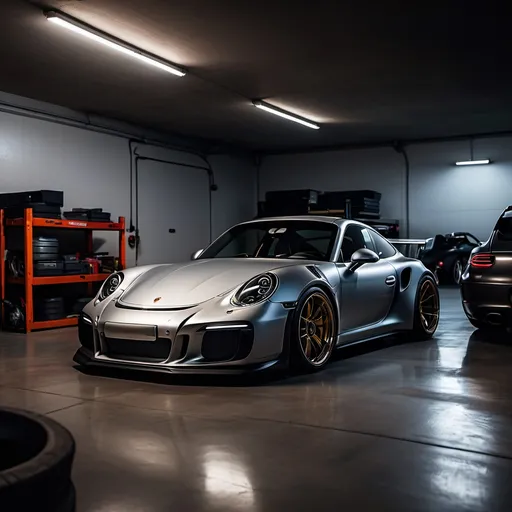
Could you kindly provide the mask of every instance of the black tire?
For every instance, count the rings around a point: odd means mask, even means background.
[[[75,450],[75,443],[70,433],[60,425],[49,418],[23,411],[5,408],[0,408],[0,511],[5,512],[31,510],[42,512],[73,512],[75,508],[75,490],[70,477]]]
[[[464,270],[467,264],[467,258],[460,257],[455,260],[452,266],[451,273],[451,278],[453,283],[460,286]]]
[[[291,369],[296,372],[303,373],[309,373],[318,371],[324,368],[330,360],[336,344],[338,323],[336,311],[331,299],[321,288],[311,287],[300,297],[291,320],[289,344]],[[310,303],[323,308],[325,305],[322,327],[313,327],[311,324],[318,325],[313,321],[306,322],[303,314]],[[324,349],[320,350],[321,343],[311,341],[315,337],[322,338],[325,332],[325,337],[331,341],[325,344]],[[312,330],[305,333],[304,324],[310,325]],[[311,311],[311,317],[313,320],[315,311]],[[314,355],[318,352],[318,357],[316,361]],[[309,345],[309,358],[306,353]],[[301,343],[305,335],[306,341]],[[318,328],[318,334],[315,333]]]
[[[433,277],[429,275],[425,275],[420,280],[417,287],[414,308],[414,315],[413,328],[411,332],[413,339],[417,341],[427,340],[433,337],[438,325],[439,321],[440,303],[438,287]],[[434,298],[432,307],[429,310],[422,313],[422,300],[425,300],[425,296],[421,297],[425,292],[429,297],[432,292]],[[425,325],[425,319],[434,321],[435,317],[435,324],[433,326],[429,325]],[[430,292],[425,290],[427,286]],[[437,317],[433,316],[437,314]]]
[[[461,267],[462,269],[462,262],[460,258],[456,258],[454,262],[453,263],[451,270],[451,280],[452,280],[454,284],[459,285],[462,273]]]

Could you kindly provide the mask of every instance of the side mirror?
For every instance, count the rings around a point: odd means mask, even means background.
[[[352,254],[351,258],[351,262],[348,267],[349,271],[353,272],[364,264],[369,263],[373,263],[378,262],[380,258],[374,251],[364,248],[356,251]]]
[[[191,260],[195,260],[199,258],[203,251],[203,249],[202,249],[195,251],[191,256]]]

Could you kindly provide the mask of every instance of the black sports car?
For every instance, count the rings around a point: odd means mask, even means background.
[[[488,241],[472,251],[469,264],[463,273],[461,283],[461,291],[464,311],[472,324],[478,328],[505,327],[512,327],[512,206],[509,206],[501,215]]]
[[[472,250],[481,245],[481,243],[474,235],[464,232],[455,232],[444,235],[436,235],[435,237],[427,239],[425,246],[419,253],[419,258],[427,268],[438,275],[440,282],[460,284],[461,278],[464,270],[467,265]]]

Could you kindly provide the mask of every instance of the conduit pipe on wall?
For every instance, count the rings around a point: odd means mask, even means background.
[[[138,242],[139,232],[139,189],[138,185],[139,177],[139,161],[148,161],[202,170],[206,171],[208,175],[209,185],[209,241],[212,242],[213,233],[212,214],[212,192],[217,190],[217,186],[215,182],[213,170],[208,160],[204,156],[205,166],[184,163],[168,159],[163,159],[151,157],[143,156],[137,153],[137,147],[133,153],[135,157],[135,163],[134,167],[135,173],[135,235],[137,241],[135,247],[135,266],[138,262],[138,250],[139,246]],[[132,161],[132,147],[130,143],[130,158]]]
[[[202,168],[208,172],[210,185],[210,241],[212,237],[212,218],[211,213],[212,207],[211,192],[217,189],[215,182],[212,168],[205,154],[197,149],[173,145],[156,140],[143,137],[134,137],[133,133],[124,132],[120,130],[100,126],[90,122],[90,120],[84,121],[50,113],[38,109],[19,106],[0,101],[0,111],[9,114],[52,123],[85,130],[101,134],[108,135],[128,140],[130,160],[130,217],[128,229],[129,232],[134,232],[136,228],[133,223],[133,202],[134,198],[133,183],[133,166],[134,144],[145,145],[196,156],[205,162],[205,167],[191,165],[178,162],[165,161],[165,163],[171,163],[187,167]],[[147,157],[139,157],[139,159],[150,159]]]
[[[38,109],[10,104],[0,100],[0,112],[27,118],[45,121],[60,125],[72,127],[129,140],[132,139],[137,142],[156,146],[165,149],[193,154],[203,158],[204,156],[200,150],[190,147],[175,145],[154,139],[138,136],[133,133],[128,132],[95,124],[89,120],[85,121],[43,111]],[[87,117],[85,114],[81,117]]]
[[[408,156],[405,145],[401,143],[394,143],[394,149],[403,156],[405,165],[405,224],[406,222],[405,238],[409,238],[410,234],[410,165]]]

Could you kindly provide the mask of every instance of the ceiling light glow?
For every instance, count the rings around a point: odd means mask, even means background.
[[[252,101],[254,106],[260,109],[275,115],[283,118],[303,125],[310,128],[314,129],[318,129],[321,127],[319,125],[311,121],[296,115],[288,112],[264,102],[259,100]]]
[[[484,165],[489,164],[491,163],[489,159],[484,159],[483,160],[479,160],[459,161],[454,164],[458,166],[478,165]]]
[[[185,71],[165,61],[150,55],[139,49],[121,41],[117,42],[112,38],[82,24],[77,20],[59,13],[52,11],[45,14],[48,21],[59,26],[67,29],[82,36],[132,57],[138,60],[180,77],[185,76]]]

